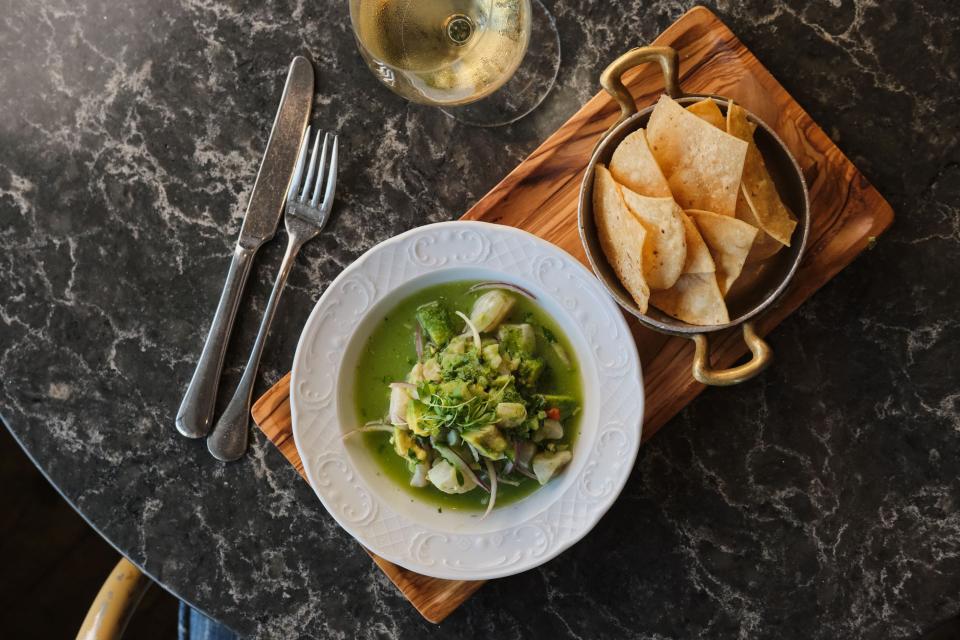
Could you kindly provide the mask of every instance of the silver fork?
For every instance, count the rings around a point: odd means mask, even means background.
[[[247,449],[250,409],[255,379],[266,338],[280,297],[297,254],[305,243],[320,233],[328,221],[333,202],[337,176],[338,136],[318,131],[314,140],[305,179],[303,173],[306,164],[311,132],[309,126],[305,134],[288,194],[285,215],[285,226],[288,236],[287,248],[242,378],[232,398],[207,439],[208,449],[213,456],[224,461],[232,461],[241,457]],[[320,150],[321,136],[324,141]]]

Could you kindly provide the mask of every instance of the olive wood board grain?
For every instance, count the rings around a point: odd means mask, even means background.
[[[756,325],[763,336],[849,263],[893,222],[892,208],[801,107],[719,19],[707,9],[696,6],[657,37],[654,44],[672,46],[680,51],[680,79],[685,92],[729,96],[765,121],[778,133],[800,164],[811,194],[811,230],[807,250],[793,281],[776,306],[763,313]],[[601,91],[465,214],[464,219],[481,220],[522,228],[550,241],[586,264],[577,228],[577,201],[582,174],[597,140],[618,117],[619,109],[611,97]],[[690,376],[693,342],[685,338],[664,336],[644,328],[627,315],[637,344],[644,374],[646,401],[643,437],[645,441],[704,389]],[[482,585],[482,581],[441,580],[417,574],[370,554],[375,562],[421,614],[429,621],[441,622]],[[253,420],[302,476],[304,470],[292,438],[288,373],[252,407]],[[662,92],[663,80],[658,66],[650,63],[625,74],[624,81],[641,108],[654,102]],[[733,329],[710,339],[714,366],[730,366],[747,353],[739,329]]]

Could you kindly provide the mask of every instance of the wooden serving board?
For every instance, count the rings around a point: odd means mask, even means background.
[[[868,246],[893,221],[893,210],[809,116],[721,21],[706,8],[696,7],[683,16],[656,39],[655,44],[672,46],[680,51],[680,80],[686,92],[718,94],[732,98],[769,124],[785,142],[801,166],[811,193],[811,228],[807,251],[790,287],[776,306],[764,313],[756,324],[759,333],[766,334]],[[577,228],[577,201],[582,173],[598,138],[616,119],[620,109],[604,91],[593,98],[469,211],[463,218],[489,221],[525,229],[557,245],[586,263]],[[691,377],[692,342],[684,338],[662,336],[642,327],[628,315],[641,358],[646,392],[644,436],[646,440],[704,389]],[[428,621],[440,622],[481,586],[482,582],[452,581],[425,577],[373,556],[375,562]],[[304,470],[293,442],[290,417],[288,373],[253,406],[254,421],[302,475]],[[654,102],[662,92],[663,82],[658,65],[646,65],[629,72],[623,80],[641,107]],[[712,338],[713,366],[728,367],[747,352],[738,328]]]

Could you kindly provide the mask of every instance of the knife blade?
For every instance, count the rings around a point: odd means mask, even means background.
[[[314,71],[310,62],[302,56],[296,56],[291,64],[281,102],[246,211],[238,242],[245,246],[258,246],[272,238],[275,233],[284,205],[293,169],[297,159],[303,134],[311,111],[314,88]]]
[[[274,236],[283,207],[304,132],[312,107],[314,88],[314,73],[312,65],[306,58],[297,55],[290,65],[280,104],[250,198],[217,308],[199,360],[176,416],[176,429],[186,437],[197,438],[205,436],[211,428],[217,390],[224,357],[239,303],[256,251]]]

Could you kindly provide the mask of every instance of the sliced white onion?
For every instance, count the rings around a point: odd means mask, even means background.
[[[460,311],[454,312],[465,321],[472,334],[475,347],[478,352],[482,350],[482,343],[479,332],[476,327],[466,315]]]
[[[486,518],[491,512],[495,505],[498,487],[498,478],[492,462],[489,458],[484,458],[484,462],[490,479],[490,498],[485,512],[481,519],[482,520]]]
[[[535,301],[537,299],[536,296],[526,289],[514,284],[500,281],[489,281],[476,284],[469,288],[468,291],[471,292],[488,289],[502,289],[511,291],[517,293]]]
[[[361,427],[352,430],[344,434],[341,439],[344,440],[348,437],[356,433],[379,432],[387,432],[392,433],[395,428],[391,425],[386,424],[380,421],[367,423],[367,424]]]
[[[415,330],[415,347],[417,355],[418,362],[423,362],[423,342],[422,331],[419,322],[417,322]]]

